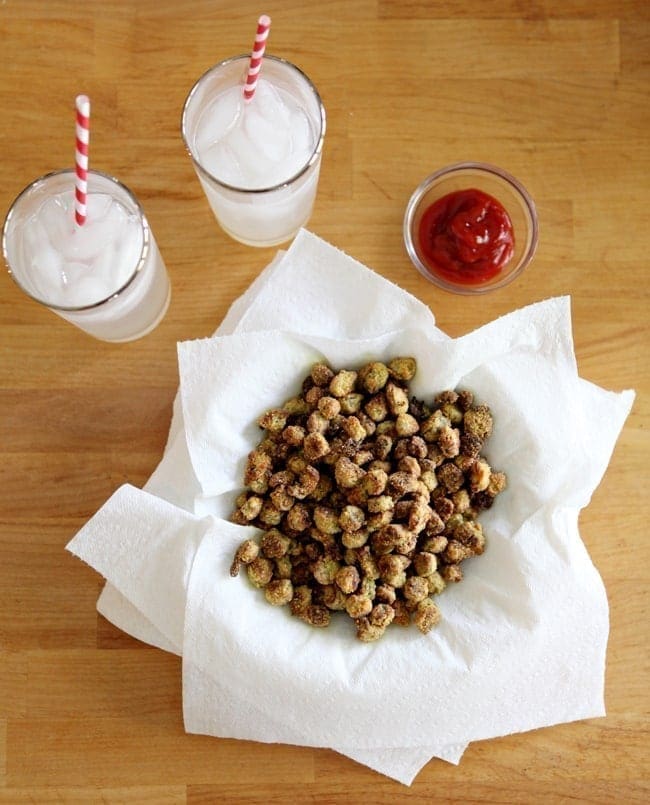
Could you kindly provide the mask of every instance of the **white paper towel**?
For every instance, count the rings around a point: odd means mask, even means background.
[[[419,331],[404,330],[365,340],[339,340],[274,331],[187,342],[179,346],[182,409],[190,458],[202,491],[196,507],[226,518],[241,484],[246,456],[259,440],[258,416],[294,394],[306,367],[323,358],[333,366],[356,366],[368,360],[412,353],[419,363],[412,391],[428,400],[443,388],[468,387],[492,408],[496,424],[485,453],[493,466],[508,471],[509,487],[482,517],[490,546],[482,557],[471,560],[465,580],[439,597],[444,621],[425,640],[414,630],[393,630],[375,646],[356,642],[351,620],[340,617],[328,630],[311,630],[284,611],[273,608],[243,580],[219,584],[214,580],[225,578],[237,541],[214,529],[204,536],[190,581],[183,652],[187,679],[195,668],[212,677],[212,699],[193,677],[184,694],[186,725],[192,730],[263,740],[293,741],[296,730],[303,730],[302,742],[317,746],[351,744],[361,749],[423,746],[440,739],[449,744],[496,736],[603,713],[602,686],[608,623],[605,591],[576,530],[578,507],[586,502],[610,455],[592,446],[607,441],[610,451],[631,402],[631,394],[619,396],[605,423],[599,420],[602,412],[580,385],[572,349],[568,299],[562,298],[534,305],[501,318],[458,340],[438,341]],[[239,695],[263,712],[264,719],[242,719],[239,707],[231,704]]]
[[[568,300],[552,300],[512,314],[454,342],[436,329],[430,312],[416,300],[305,231],[285,256],[274,262],[232,308],[219,331],[237,336],[180,344],[181,401],[177,399],[167,452],[145,491],[120,489],[68,547],[109,579],[99,603],[101,611],[132,634],[184,657],[184,715],[188,731],[331,747],[406,783],[433,754],[457,762],[467,741],[603,713],[602,676],[607,635],[607,606],[602,584],[577,533],[577,515],[602,476],[634,395],[608,393],[578,378],[572,349]],[[341,623],[321,633],[269,606],[241,580],[222,574],[243,529],[202,514],[225,514],[241,481],[242,462],[257,434],[251,424],[264,409],[283,401],[288,387],[301,379],[314,355],[325,356],[338,366],[394,353],[418,353],[417,394],[461,384],[476,391],[495,411],[496,431],[488,445],[488,459],[509,474],[510,488],[483,517],[490,546],[461,584],[441,596],[444,622],[426,638],[394,629],[376,646],[358,644]],[[394,680],[409,678],[408,692]],[[423,691],[414,706],[413,691]],[[327,655],[331,663],[313,662]]]

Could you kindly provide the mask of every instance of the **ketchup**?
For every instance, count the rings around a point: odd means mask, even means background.
[[[495,277],[511,259],[514,251],[514,235],[512,223],[506,210],[495,198],[477,189],[466,189],[449,193],[436,201],[426,209],[420,221],[418,234],[422,260],[431,272],[452,282],[470,285],[483,283]]]

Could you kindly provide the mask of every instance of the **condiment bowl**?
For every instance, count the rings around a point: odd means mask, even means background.
[[[404,218],[403,233],[406,249],[413,264],[426,279],[447,291],[469,295],[484,293],[505,286],[521,274],[530,262],[536,250],[538,239],[538,220],[535,205],[530,195],[517,179],[502,169],[489,164],[476,162],[463,162],[444,167],[427,177],[414,191],[408,203]],[[423,249],[420,231],[423,215],[433,204],[449,194],[468,190],[477,190],[492,197],[504,208],[511,222],[514,235],[514,250],[508,262],[491,278],[469,282],[467,273],[463,282],[463,271],[458,271],[458,281],[437,269]]]

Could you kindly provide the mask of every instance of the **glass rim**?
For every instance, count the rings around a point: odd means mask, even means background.
[[[35,295],[27,289],[16,275],[10,264],[7,245],[8,239],[7,233],[18,204],[26,196],[41,182],[45,182],[59,176],[66,175],[74,177],[75,169],[67,168],[49,172],[32,181],[18,194],[10,206],[5,218],[2,233],[2,252],[7,271],[15,283],[28,297],[52,310],[67,312],[77,312],[93,310],[102,306],[121,295],[131,284],[142,270],[148,257],[151,246],[151,239],[150,228],[144,211],[139,201],[129,188],[112,175],[93,169],[88,169],[88,174],[100,177],[109,181],[125,192],[135,206],[140,220],[143,237],[142,246],[138,260],[132,272],[126,282],[115,291],[96,302],[90,304],[74,306],[65,306],[52,303]],[[70,186],[74,190],[74,180]]]
[[[403,221],[403,238],[409,258],[420,273],[431,282],[441,288],[458,294],[469,295],[481,294],[504,287],[517,278],[531,261],[537,249],[539,234],[538,214],[533,199],[521,182],[510,173],[499,167],[486,162],[466,161],[452,164],[439,169],[425,178],[414,190],[407,205]],[[449,175],[471,170],[496,176],[514,189],[521,199],[526,210],[530,224],[530,241],[520,260],[519,266],[496,282],[487,284],[474,286],[455,284],[433,275],[422,262],[416,250],[412,230],[414,218],[421,200],[434,182]]]
[[[303,167],[296,173],[284,181],[271,186],[260,188],[245,188],[226,183],[211,173],[199,162],[189,141],[187,130],[187,114],[188,108],[201,83],[216,70],[237,61],[250,59],[250,54],[240,54],[221,61],[208,68],[196,81],[190,90],[184,102],[180,124],[180,132],[187,152],[191,159],[196,170],[203,176],[221,187],[233,192],[243,194],[259,194],[270,193],[291,185],[307,172],[317,161],[322,151],[326,129],[326,112],[319,92],[309,77],[298,67],[286,59],[266,53],[263,58],[283,65],[295,71],[307,84],[317,103],[320,117],[320,133],[314,148],[309,158]]]

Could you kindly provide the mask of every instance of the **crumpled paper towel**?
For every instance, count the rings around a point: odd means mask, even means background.
[[[602,476],[634,393],[611,394],[578,378],[572,346],[568,299],[549,300],[504,317],[458,340],[446,339],[424,305],[304,231],[287,254],[269,267],[230,312],[219,331],[233,335],[179,344],[181,387],[165,457],[144,492],[127,486],[119,490],[68,546],[109,580],[99,606],[114,622],[155,645],[183,654],[184,713],[187,730],[225,736],[331,747],[407,784],[433,754],[457,762],[467,741],[603,714],[603,671],[608,628],[606,594],[578,534],[577,516]],[[323,631],[310,629],[267,603],[241,579],[230,580],[227,569],[245,530],[224,520],[240,487],[244,457],[260,436],[253,423],[260,412],[290,396],[310,363],[322,356],[336,365],[360,364],[365,358],[414,353],[419,367],[413,391],[421,397],[458,384],[472,389],[494,409],[496,426],[485,454],[494,466],[509,473],[509,488],[482,518],[489,540],[485,556],[474,559],[464,581],[440,596],[443,623],[424,639],[416,630],[392,630],[379,644],[358,644],[344,618]]]

